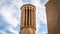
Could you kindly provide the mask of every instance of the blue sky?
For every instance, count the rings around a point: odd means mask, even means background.
[[[48,32],[47,29],[47,25],[46,12],[45,6],[44,6],[48,0],[0,0],[0,34],[19,34],[20,29],[19,31],[20,27],[20,23],[21,17],[20,19],[21,15],[21,12],[20,7],[24,4],[34,4],[32,5],[36,6],[36,34],[46,34]]]

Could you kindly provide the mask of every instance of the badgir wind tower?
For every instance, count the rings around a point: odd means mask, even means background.
[[[20,30],[20,34],[35,34],[36,28],[36,10],[35,6],[34,6],[30,4],[26,4],[22,6],[21,9],[21,17]]]

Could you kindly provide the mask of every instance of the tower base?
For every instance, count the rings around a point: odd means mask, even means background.
[[[35,30],[32,28],[23,28],[22,30],[21,28],[20,34],[35,34]]]

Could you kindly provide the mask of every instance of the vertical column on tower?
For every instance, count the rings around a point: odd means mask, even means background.
[[[31,25],[32,27],[34,23],[33,22],[33,11],[32,7],[30,7],[31,15]]]
[[[26,27],[27,25],[27,6],[26,8]]]
[[[24,6],[21,12],[21,27],[24,27],[25,19],[25,12],[24,8],[25,10]]]
[[[36,27],[36,14],[35,10],[37,9],[33,8],[33,17],[34,21],[33,19],[34,27]]]

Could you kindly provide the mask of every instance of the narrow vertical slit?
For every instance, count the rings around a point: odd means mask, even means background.
[[[26,27],[27,25],[27,6],[26,8]]]
[[[27,9],[28,17],[27,21],[28,19],[27,24],[28,26],[29,24],[29,9]]]
[[[26,26],[26,7],[25,10],[25,21],[24,26]]]
[[[31,20],[31,7],[30,9],[30,27],[32,23]]]

